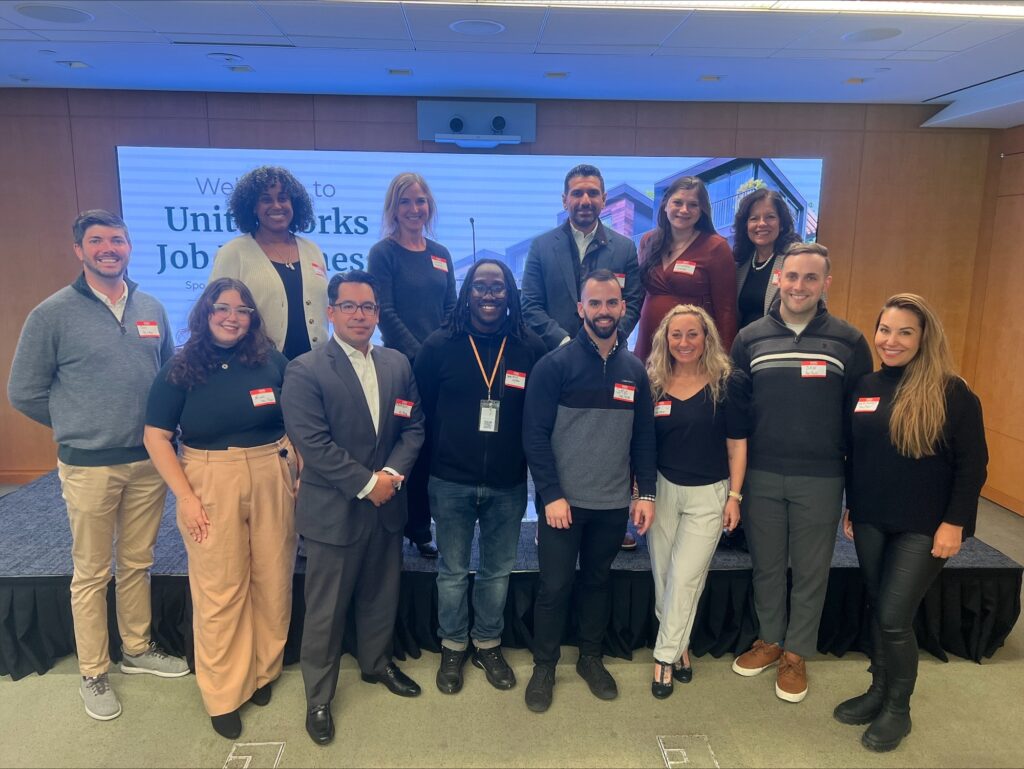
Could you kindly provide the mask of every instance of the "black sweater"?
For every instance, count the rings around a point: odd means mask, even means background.
[[[883,367],[883,369],[860,378],[847,407],[847,416],[851,424],[851,450],[848,469],[847,502],[853,523],[869,523],[886,531],[922,533],[931,537],[942,522],[963,527],[964,539],[974,534],[979,494],[987,476],[986,468],[988,459],[980,401],[960,377],[952,378],[946,388],[946,421],[936,454],[916,460],[899,454],[889,438],[889,422],[894,395],[904,372],[903,367]]]
[[[479,431],[480,401],[488,397],[488,392],[467,335],[463,333],[451,339],[446,328],[430,334],[423,344],[415,362],[414,371],[427,423],[427,437],[431,458],[430,474],[447,481],[469,485],[483,485],[495,488],[511,488],[526,480],[526,462],[522,446],[522,426],[525,389],[535,364],[546,352],[546,345],[529,329],[522,340],[509,336],[491,391],[491,399],[501,401],[497,433]],[[489,335],[473,334],[484,369],[491,375],[505,332]]]

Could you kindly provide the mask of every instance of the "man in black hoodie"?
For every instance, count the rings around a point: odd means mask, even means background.
[[[753,566],[753,584],[760,636],[751,649],[734,660],[733,671],[750,677],[777,663],[776,696],[788,702],[800,702],[807,695],[806,657],[814,654],[842,504],[846,443],[843,425],[843,404],[858,379],[872,370],[871,352],[863,335],[851,325],[829,314],[822,299],[831,282],[828,249],[817,243],[795,243],[782,256],[779,295],[766,316],[740,330],[732,349],[733,364],[752,379],[751,413],[753,430],[749,439],[743,518]],[[787,618],[787,565],[792,567],[790,610]]]
[[[440,558],[437,576],[439,633],[443,646],[436,682],[441,693],[454,694],[463,687],[462,667],[470,654],[469,641],[473,641],[472,660],[496,689],[511,689],[517,681],[500,648],[508,580],[515,561],[520,528],[527,501],[526,462],[522,446],[522,418],[526,385],[535,364],[547,351],[541,339],[524,325],[515,278],[505,264],[486,258],[474,264],[466,275],[449,325],[429,335],[416,359],[415,372],[426,417],[431,459],[428,487]],[[468,615],[469,570],[475,524],[480,521],[480,561],[473,584],[474,622],[471,630]]]

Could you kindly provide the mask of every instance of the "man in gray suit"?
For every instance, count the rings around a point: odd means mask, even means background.
[[[364,682],[382,684],[399,696],[418,696],[421,689],[392,662],[392,642],[399,592],[402,535],[407,513],[403,480],[412,468],[424,438],[423,416],[410,364],[399,352],[369,344],[380,310],[373,278],[363,271],[336,274],[328,285],[328,316],[334,328],[333,338],[325,345],[290,362],[281,394],[287,432],[302,459],[301,482],[296,507],[296,529],[306,539],[305,618],[300,658],[307,700],[306,729],[316,744],[328,744],[335,734],[330,706],[336,690],[347,609],[354,600],[358,660]]]
[[[566,344],[577,336],[582,326],[578,308],[581,278],[599,269],[607,269],[617,276],[625,306],[625,313],[618,327],[629,337],[638,321],[644,297],[635,245],[632,240],[604,226],[598,218],[606,202],[606,191],[600,170],[592,164],[581,164],[570,169],[565,178],[562,203],[569,216],[565,223],[537,237],[532,243],[523,271],[521,301],[523,316],[528,326],[543,339],[549,351]],[[627,531],[621,549],[632,550],[637,547],[635,538]]]

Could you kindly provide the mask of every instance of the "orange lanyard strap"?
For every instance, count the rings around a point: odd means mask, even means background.
[[[471,333],[469,339],[471,345],[484,381],[488,391],[488,400],[491,399],[492,386],[498,371],[507,340],[507,336],[503,338],[491,375],[488,377],[485,370],[478,350]]]

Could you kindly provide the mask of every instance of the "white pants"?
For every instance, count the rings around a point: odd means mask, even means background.
[[[689,643],[696,612],[713,556],[722,531],[724,507],[727,500],[728,479],[706,486],[681,486],[671,483],[659,473],[657,480],[656,513],[648,537],[656,597],[655,610],[660,626],[654,652],[654,659],[667,663],[678,662]]]

